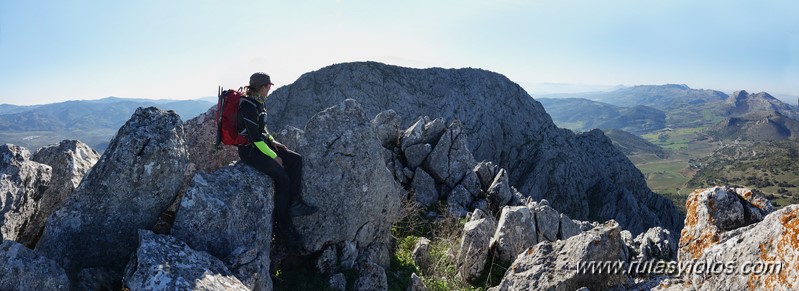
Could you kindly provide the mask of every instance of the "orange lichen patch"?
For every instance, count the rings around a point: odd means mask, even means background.
[[[704,250],[716,244],[719,240],[719,231],[711,221],[705,222],[708,226],[701,229],[698,228],[699,220],[697,214],[697,210],[700,205],[699,197],[703,190],[699,189],[690,194],[686,202],[686,213],[685,226],[681,232],[680,240],[679,244],[680,252],[690,254],[692,259],[697,259],[701,257]],[[708,203],[712,210],[714,202],[712,198]]]
[[[762,281],[764,286],[768,289],[776,290],[781,289],[792,290],[796,290],[799,277],[799,265],[796,260],[799,259],[799,207],[786,212],[780,219],[780,223],[785,229],[776,244],[776,248],[775,255],[770,257],[764,253],[768,251],[765,245],[761,243],[761,259],[769,259],[766,261],[780,261],[784,264],[778,273],[766,275]]]
[[[767,204],[767,200],[761,197],[755,196],[755,194],[751,191],[747,191],[741,196],[752,205],[760,209],[766,209]]]
[[[760,280],[760,276],[758,275],[751,275],[748,280],[747,283],[748,288],[749,286],[749,290],[757,290],[758,284]]]
[[[782,238],[780,246],[784,246],[788,247],[794,251],[794,252],[799,251],[799,237],[796,236],[799,235],[799,208],[796,208],[791,211],[789,211],[784,215],[780,219],[781,224],[785,227],[785,231]]]

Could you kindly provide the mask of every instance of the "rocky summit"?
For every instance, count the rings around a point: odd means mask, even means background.
[[[0,247],[0,289],[115,290],[189,289],[210,290],[291,290],[319,280],[322,285],[305,288],[345,290],[424,289],[438,278],[459,284],[446,286],[500,290],[604,290],[761,289],[794,290],[799,289],[797,204],[776,210],[768,200],[749,189],[722,186],[697,190],[687,198],[685,220],[678,219],[672,204],[648,190],[641,174],[599,130],[576,134],[555,127],[537,102],[501,75],[480,70],[408,69],[373,63],[353,63],[332,66],[306,75],[270,96],[271,120],[286,120],[271,127],[275,138],[304,156],[303,200],[319,209],[311,215],[293,218],[303,243],[293,249],[273,234],[274,190],[270,177],[237,160],[232,147],[213,149],[213,111],[184,124],[174,112],[140,107],[119,131],[101,157],[78,141],[66,141],[34,152],[12,145],[0,146],[0,226],[4,240]],[[741,266],[750,261],[771,268],[771,272],[699,272],[695,269],[615,271],[585,269],[592,262],[628,267],[646,262],[694,265],[698,262],[718,262]],[[412,237],[415,248],[400,259],[399,245],[408,245],[406,238],[391,236],[411,218],[424,225],[448,225],[447,242],[438,237]],[[407,286],[398,286],[396,259],[419,266],[406,276]],[[451,271],[447,278],[434,277],[441,268]],[[299,261],[301,268],[288,268]]]
[[[509,183],[525,195],[537,199],[547,199],[558,209],[576,219],[591,220],[615,219],[622,226],[637,234],[655,226],[662,226],[675,231],[681,229],[681,220],[671,201],[655,194],[647,187],[643,176],[625,156],[599,131],[580,134],[556,127],[540,103],[536,101],[518,85],[500,74],[478,69],[412,69],[371,62],[360,62],[333,65],[304,75],[291,85],[277,89],[266,101],[269,117],[269,128],[274,131],[289,126],[301,128],[317,113],[349,98],[358,100],[367,116],[374,116],[386,110],[394,110],[402,121],[401,128],[407,128],[421,116],[440,117],[446,122],[460,121],[471,151],[476,160],[492,161],[509,172]]]

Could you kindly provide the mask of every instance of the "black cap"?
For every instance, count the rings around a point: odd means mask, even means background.
[[[264,85],[271,84],[269,85],[274,85],[271,81],[271,79],[269,75],[263,72],[257,72],[253,74],[252,74],[250,78],[250,81],[249,86],[252,88],[257,88]]]

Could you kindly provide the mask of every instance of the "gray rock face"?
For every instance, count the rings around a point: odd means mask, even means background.
[[[538,235],[538,242],[547,241],[556,241],[558,238],[558,233],[560,222],[560,214],[553,208],[545,205],[535,208],[535,216],[537,225]]]
[[[559,238],[564,240],[569,238],[578,234],[582,231],[579,225],[568,217],[568,216],[564,214],[560,214],[560,229],[558,235]]]
[[[53,261],[45,257],[40,255],[20,244],[9,240],[4,240],[0,246],[0,290],[69,290],[70,286],[70,282],[64,270]]]
[[[151,107],[138,109],[126,124],[122,126],[99,161],[85,177],[72,196],[48,219],[42,236],[36,247],[36,251],[58,262],[72,278],[83,268],[102,268],[121,272],[130,256],[137,248],[137,230],[154,227],[160,213],[174,200],[181,185],[183,173],[188,163],[188,154],[184,144],[182,123],[178,115],[171,111],[167,112]]]
[[[371,121],[372,126],[376,136],[380,140],[383,147],[388,147],[399,143],[400,127],[402,120],[400,116],[393,110],[388,110],[380,113]]]
[[[342,291],[346,290],[346,278],[344,274],[342,273],[338,273],[334,275],[332,275],[329,279],[328,284],[332,290],[338,290]]]
[[[185,133],[186,147],[189,153],[190,162],[194,164],[196,169],[207,172],[212,172],[235,161],[239,160],[236,146],[222,145],[222,149],[217,149],[215,145],[217,133],[217,126],[215,120],[217,111],[216,104],[206,112],[185,122]]]
[[[736,265],[730,274],[706,272],[702,274],[686,274],[684,288],[690,288],[700,290],[718,290],[722,289],[737,290],[751,289],[774,290],[795,290],[799,285],[799,205],[791,205],[765,216],[763,221],[751,226],[728,232],[715,244],[707,248],[699,259],[714,262],[731,262]],[[750,272],[746,273],[735,268],[743,268],[748,262]]]
[[[495,258],[502,262],[513,262],[518,254],[530,247],[538,243],[535,218],[533,213],[525,206],[516,206],[512,207],[506,206],[502,210],[496,231],[491,241],[491,247],[495,253]]]
[[[225,266],[221,261],[205,252],[193,250],[184,243],[170,236],[156,234],[142,229],[139,233],[139,247],[127,267],[124,284],[131,290],[250,290],[235,277]]]
[[[465,175],[475,167],[477,163],[469,150],[467,143],[467,138],[464,134],[464,130],[460,121],[455,120],[446,130],[441,137],[424,163],[432,176],[438,180],[443,182],[452,189],[463,179]]]
[[[457,257],[458,274],[466,283],[476,283],[475,280],[482,275],[485,270],[486,259],[488,255],[491,239],[496,229],[496,223],[492,218],[477,209],[472,216],[472,220],[467,223],[464,227],[463,234]]]
[[[370,62],[333,65],[304,75],[291,85],[276,90],[266,102],[270,117],[269,128],[282,128],[286,125],[301,127],[318,112],[347,98],[359,99],[367,116],[374,116],[385,110],[392,109],[403,119],[403,129],[417,121],[418,116],[436,116],[448,120],[460,120],[469,142],[469,149],[477,160],[494,161],[509,172],[509,182],[523,193],[528,193],[536,199],[546,198],[559,203],[552,206],[574,219],[601,221],[613,218],[636,235],[654,226],[662,226],[672,230],[680,229],[682,221],[673,205],[668,199],[658,196],[648,189],[643,176],[625,156],[599,131],[577,135],[569,130],[558,129],[540,104],[534,100],[519,86],[501,75],[477,69],[411,69]]]
[[[765,199],[754,194],[747,189],[739,191],[744,194],[740,197],[735,188],[723,187],[714,187],[706,189],[697,190],[689,196],[686,202],[687,213],[685,220],[685,226],[681,233],[679,244],[678,256],[680,260],[698,259],[707,248],[719,242],[722,233],[731,230],[739,228],[756,222],[774,209]]]
[[[433,205],[439,200],[439,194],[435,186],[435,180],[421,168],[417,168],[413,178],[412,185],[415,190],[414,200],[418,202],[424,206],[428,206]]]
[[[48,190],[52,177],[52,167],[32,161],[30,152],[26,149],[18,146],[6,144],[0,147],[0,239],[29,242],[23,235],[26,231],[27,227],[34,218],[44,195]]]
[[[360,267],[359,272],[359,276],[356,280],[354,284],[354,290],[363,291],[383,290],[387,290],[388,286],[387,279],[384,268],[376,264],[370,262],[366,262]]]
[[[306,202],[319,207],[319,211],[312,215],[294,218],[294,222],[298,230],[304,236],[304,249],[310,252],[321,250],[323,246],[348,241],[354,242],[361,254],[373,244],[382,244],[386,242],[392,225],[399,219],[400,209],[400,200],[405,194],[404,190],[399,186],[386,166],[382,155],[383,149],[372,130],[370,122],[357,102],[353,100],[347,100],[340,104],[320,112],[307,124],[299,143],[298,152],[303,153],[305,171],[303,196]]]
[[[508,179],[507,173],[504,169],[500,169],[496,176],[489,187],[487,192],[487,196],[490,207],[493,211],[498,211],[504,206],[508,204],[513,196]]]
[[[422,144],[417,144],[409,146],[405,151],[405,154],[407,161],[408,168],[415,169],[420,166],[423,162],[429,155],[432,151],[432,145],[426,143]]]
[[[240,162],[230,166],[226,166],[210,174],[200,173],[195,175],[181,202],[172,230],[172,235],[183,241],[195,250],[207,252],[223,261],[228,269],[249,288],[257,290],[271,290],[272,286],[269,270],[272,235],[273,193],[272,180],[264,174]]]
[[[638,248],[639,257],[635,259],[641,261],[658,260],[669,261],[673,261],[677,259],[677,242],[668,230],[658,227],[654,227],[644,233],[638,235],[634,240],[635,244]]]
[[[34,247],[45,225],[45,221],[73,192],[78,186],[85,175],[99,159],[99,154],[84,143],[76,140],[64,140],[58,144],[41,148],[33,155],[32,160],[49,166],[53,169],[50,185],[41,197],[38,204],[37,210],[29,222],[18,241],[30,247]]]
[[[590,261],[621,261],[623,244],[620,235],[620,229],[617,223],[612,220],[598,227],[565,240],[553,242],[542,242],[522,253],[510,267],[499,285],[490,290],[576,290],[582,287],[586,287],[591,290],[605,290],[626,282],[628,278],[622,274],[592,274],[588,272],[578,272],[578,263]]]
[[[448,195],[447,199],[448,213],[454,217],[465,217],[468,213],[470,209],[469,208],[472,203],[473,199],[472,195],[466,189],[463,185],[457,185],[453,191]]]

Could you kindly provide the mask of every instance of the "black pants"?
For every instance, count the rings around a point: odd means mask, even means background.
[[[244,163],[253,167],[273,178],[274,188],[275,214],[279,231],[287,231],[293,227],[292,221],[289,210],[292,201],[300,197],[302,190],[302,169],[303,163],[301,155],[293,151],[281,148],[277,148],[267,141],[270,148],[276,152],[283,162],[283,168],[273,159],[264,154],[257,148],[253,145],[241,146],[238,149],[239,156]]]

